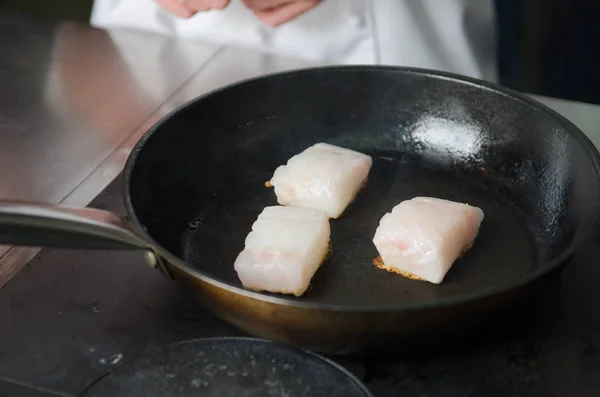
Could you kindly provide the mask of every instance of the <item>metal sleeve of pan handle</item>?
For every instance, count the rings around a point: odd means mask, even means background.
[[[150,245],[133,230],[126,219],[113,213],[102,210],[88,208],[80,209],[38,204],[0,200],[0,244],[12,245],[63,248],[98,249],[149,249]]]

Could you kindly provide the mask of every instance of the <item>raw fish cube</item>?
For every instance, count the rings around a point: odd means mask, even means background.
[[[253,225],[251,231],[246,238],[244,250],[239,254],[234,264],[235,269],[241,282],[246,289],[257,291],[266,291],[301,296],[307,289],[313,276],[327,256],[329,249],[330,230],[329,219],[323,211],[313,209],[275,206],[265,208]]]
[[[279,204],[287,206],[318,209],[324,211],[331,218],[338,218],[353,200],[361,188],[366,183],[373,159],[367,155],[351,150],[324,143],[317,143],[289,159],[286,165],[282,165],[276,169],[273,176],[268,183],[273,186]]]
[[[417,278],[437,284],[441,283],[456,259],[472,246],[484,217],[483,211],[476,207],[441,199],[425,197],[416,197],[411,200],[403,201],[382,217],[373,239],[374,244],[383,260],[374,264],[389,271],[398,273],[410,278]]]

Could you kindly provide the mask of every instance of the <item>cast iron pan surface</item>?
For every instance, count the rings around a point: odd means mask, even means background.
[[[168,346],[151,352],[120,366],[95,382],[80,397],[129,397],[133,396],[158,397],[192,396],[213,397],[265,397],[269,396],[288,397],[370,397],[371,395],[360,381],[340,366],[315,354],[256,339],[244,338],[216,338],[189,341]]]
[[[138,144],[126,167],[126,200],[130,217],[166,252],[166,257],[199,277],[245,295],[292,305],[350,311],[377,311],[427,308],[472,300],[520,286],[563,263],[583,240],[597,215],[599,192],[598,152],[578,129],[558,114],[518,94],[478,81],[428,71],[383,67],[336,67],[281,73],[230,86],[188,103],[158,123]],[[277,166],[316,142],[326,142],[367,153],[374,161],[368,184],[339,220],[331,220],[332,253],[313,278],[310,288],[301,298],[244,291],[232,266],[255,219],[265,206],[277,204],[273,190],[263,187]],[[483,209],[485,216],[478,239],[465,257],[456,262],[441,285],[412,281],[376,268],[371,264],[377,253],[371,241],[380,218],[400,201],[422,195],[469,203]]]

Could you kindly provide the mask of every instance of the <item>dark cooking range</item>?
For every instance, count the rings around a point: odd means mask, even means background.
[[[0,244],[80,248],[129,249],[133,252],[45,250],[2,291],[0,334],[0,387],[11,388],[0,395],[16,395],[15,388],[34,387],[38,392],[70,396],[170,395],[246,395],[354,397],[370,395],[361,382],[376,396],[600,396],[600,281],[597,216],[600,209],[600,155],[589,140],[569,121],[524,96],[484,82],[426,71],[379,67],[342,67],[304,70],[268,76],[236,84],[191,101],[155,125],[134,147],[123,175],[86,210],[57,208],[28,203],[0,202]],[[299,298],[249,291],[242,288],[231,266],[257,213],[275,200],[264,184],[274,168],[307,146],[322,141],[369,153],[374,161],[367,185],[342,217],[332,222],[332,251],[311,282],[310,292]],[[474,246],[440,286],[416,282],[374,269],[371,262],[377,253],[369,239],[382,215],[399,201],[422,195],[463,201],[482,208],[486,217]],[[269,342],[225,337],[244,336],[242,332],[328,355],[335,362]],[[235,329],[200,308],[205,306]],[[148,270],[143,258],[158,271]]]
[[[43,251],[0,292],[0,396],[53,397],[49,390],[73,397],[110,370],[146,352],[174,343],[198,338],[244,336],[241,332],[219,320],[201,308],[180,289],[157,272],[149,270],[140,252],[75,251],[47,249]],[[596,237],[587,243],[559,278],[560,283],[532,309],[528,307],[501,322],[495,332],[432,352],[393,358],[333,358],[367,385],[375,397],[398,396],[493,397],[518,396],[527,397],[598,396],[600,391],[600,268],[600,245]],[[92,206],[122,213],[122,180],[120,177],[96,199]],[[600,228],[596,227],[593,236],[600,236]],[[28,386],[45,390],[37,392]]]

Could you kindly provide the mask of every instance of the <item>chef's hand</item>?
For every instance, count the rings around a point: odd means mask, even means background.
[[[170,12],[182,18],[189,18],[198,12],[207,11],[214,9],[223,9],[229,4],[230,0],[160,0],[156,0],[157,3]]]
[[[322,0],[243,0],[244,4],[250,9],[251,9],[258,18],[266,24],[274,27],[280,25],[293,19],[317,6]]]

